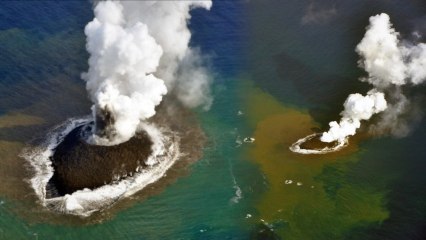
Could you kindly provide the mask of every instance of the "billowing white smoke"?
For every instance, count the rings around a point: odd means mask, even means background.
[[[425,82],[426,76],[426,45],[425,43],[421,43],[419,44],[414,46],[408,47],[402,49],[404,55],[405,55],[409,58],[409,62],[407,66],[407,74],[410,78],[410,81],[414,84],[419,84]]]
[[[103,1],[96,4],[94,20],[87,24],[85,31],[87,38],[87,49],[90,55],[88,72],[81,75],[87,82],[87,87],[91,99],[94,103],[92,110],[95,118],[97,119],[95,129],[90,141],[96,144],[107,145],[114,145],[128,140],[135,134],[141,122],[155,115],[155,107],[161,102],[164,95],[168,92],[173,92],[182,103],[189,107],[203,106],[208,109],[212,101],[209,90],[210,78],[208,72],[202,63],[202,58],[197,51],[188,47],[191,35],[187,25],[192,7],[203,7],[207,9],[211,8],[211,1],[115,1]]]
[[[363,95],[357,93],[349,95],[344,104],[344,110],[341,114],[342,118],[339,123],[335,121],[329,123],[330,127],[329,131],[324,133],[320,139],[324,142],[331,142],[339,139],[343,139],[350,135],[354,135],[361,124],[361,120],[366,120],[370,119],[372,115],[384,111],[387,107],[387,103],[383,93],[372,90],[365,96],[361,96]]]
[[[341,114],[342,118],[339,123],[334,121],[330,123],[330,130],[322,134],[321,141],[328,142],[345,139],[346,137],[354,135],[361,124],[360,121],[369,119],[375,114],[386,110],[393,113],[384,113],[382,117],[381,128],[376,126],[376,130],[387,127],[385,125],[395,122],[398,114],[405,112],[400,108],[405,108],[408,102],[401,92],[399,87],[408,83],[414,84],[419,84],[425,81],[426,77],[426,44],[422,43],[415,45],[413,44],[401,43],[399,39],[399,33],[394,30],[387,14],[383,13],[370,18],[370,25],[367,29],[365,36],[359,44],[356,49],[361,58],[359,65],[365,69],[369,77],[360,80],[367,81],[375,87],[365,97],[357,93],[349,95],[344,105],[344,110]],[[394,99],[400,99],[394,104],[390,104],[386,102],[384,92],[392,92]],[[387,118],[393,118],[392,122]]]
[[[207,70],[202,64],[202,57],[197,49],[188,48],[191,34],[186,24],[191,17],[189,11],[195,7],[201,7],[206,9],[210,9],[212,5],[212,1],[193,0],[195,1],[126,1],[122,2],[124,8],[123,12],[129,25],[138,22],[144,22],[148,27],[150,33],[157,41],[163,47],[164,53],[160,61],[160,65],[157,71],[158,76],[165,81],[166,85],[169,90],[174,92],[178,99],[185,105],[189,107],[196,107],[201,106],[205,109],[209,108],[212,102],[209,86],[211,80]]]

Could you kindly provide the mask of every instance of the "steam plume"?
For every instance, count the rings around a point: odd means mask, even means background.
[[[349,95],[344,104],[344,110],[341,114],[342,118],[339,123],[335,121],[329,123],[330,127],[329,131],[324,133],[320,139],[324,142],[330,142],[346,138],[347,136],[354,135],[361,124],[361,120],[366,120],[370,119],[372,115],[384,111],[387,107],[387,103],[383,93],[372,90],[365,96],[361,96],[363,95],[357,93]]]
[[[189,47],[191,34],[187,26],[190,16],[190,10],[194,7],[202,7],[208,9],[212,6],[211,1],[172,1],[168,2],[158,1],[102,1],[97,4],[94,10],[95,18],[86,26],[85,31],[87,38],[87,49],[90,54],[88,72],[81,75],[87,82],[87,89],[93,104],[92,111],[96,120],[95,129],[89,140],[95,144],[108,145],[114,145],[128,140],[136,133],[141,122],[155,115],[155,107],[159,104],[166,93],[174,93],[183,104],[189,107],[195,107],[202,106],[207,109],[211,103],[209,88],[210,78],[207,70],[202,63],[202,58],[198,51]]]
[[[330,130],[322,134],[321,141],[326,142],[341,141],[347,137],[355,134],[361,124],[360,120],[368,120],[375,114],[385,111],[382,115],[382,121],[375,126],[376,131],[383,129],[394,123],[398,116],[403,113],[409,102],[402,92],[400,86],[408,84],[414,85],[419,84],[424,82],[426,78],[426,44],[423,43],[415,44],[399,41],[399,33],[394,30],[387,14],[383,13],[370,18],[370,23],[364,37],[357,47],[356,50],[361,57],[359,64],[368,73],[368,77],[360,79],[371,84],[374,88],[368,92],[365,97],[357,93],[349,95],[344,104],[344,110],[341,114],[342,118],[339,123],[334,121],[330,123]],[[391,95],[394,102],[389,104],[385,99],[385,95]]]

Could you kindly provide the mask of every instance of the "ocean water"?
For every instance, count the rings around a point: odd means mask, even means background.
[[[31,139],[43,136],[52,127],[71,117],[88,114],[90,106],[80,74],[87,69],[87,54],[85,50],[84,26],[93,16],[91,3],[82,1],[6,1],[0,9],[0,239],[426,239],[426,218],[425,159],[424,140],[426,136],[425,120],[416,122],[410,135],[404,138],[360,136],[352,139],[350,147],[337,154],[311,157],[293,154],[287,149],[290,144],[316,128],[324,128],[328,121],[336,119],[348,93],[368,91],[369,86],[356,80],[364,74],[357,66],[357,56],[353,49],[362,37],[370,16],[382,12],[388,12],[396,28],[409,40],[413,31],[426,34],[426,4],[421,0],[296,1],[227,1],[217,0],[210,12],[194,9],[190,25],[193,34],[191,45],[199,48],[208,56],[215,80],[212,89],[215,100],[209,112],[195,110],[196,117],[207,137],[202,158],[188,166],[178,178],[141,200],[129,201],[113,211],[107,211],[94,219],[84,220],[67,216],[40,214],[32,190],[24,180],[31,175],[24,160],[17,156]],[[413,92],[420,106],[424,106],[425,87],[421,87]],[[255,143],[244,143],[244,137],[255,137]]]

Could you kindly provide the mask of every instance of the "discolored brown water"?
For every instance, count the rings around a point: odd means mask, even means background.
[[[282,104],[268,94],[252,86],[245,86],[247,98],[247,111],[248,119],[255,129],[254,136],[256,140],[254,147],[248,151],[248,157],[259,165],[269,184],[268,189],[262,197],[257,206],[261,218],[265,224],[281,237],[285,239],[314,239],[318,238],[333,239],[341,239],[344,234],[360,224],[378,224],[388,217],[389,213],[384,207],[385,193],[371,189],[369,185],[356,185],[341,178],[347,174],[349,164],[358,161],[359,150],[358,146],[359,138],[352,139],[349,146],[337,152],[323,155],[305,155],[292,152],[288,147],[298,139],[312,133],[312,129],[318,128],[319,124],[314,121],[307,111]],[[308,227],[310,231],[305,231]]]

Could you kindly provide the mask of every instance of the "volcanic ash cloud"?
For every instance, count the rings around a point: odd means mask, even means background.
[[[200,107],[209,108],[211,101],[209,86],[211,80],[207,70],[202,63],[203,59],[197,50],[189,47],[191,34],[187,26],[190,16],[190,10],[195,7],[211,8],[211,1],[173,1],[169,2],[157,1],[102,1],[97,4],[94,10],[95,18],[86,26],[85,31],[87,38],[87,50],[90,54],[88,72],[81,75],[87,83],[89,95],[94,104],[92,110],[95,120],[95,128],[89,142],[102,145],[113,145],[129,140],[137,131],[142,122],[155,115],[155,107],[160,104],[165,94],[172,93],[187,107]]]
[[[422,43],[415,44],[399,41],[399,33],[394,30],[387,14],[383,13],[370,18],[370,23],[364,37],[355,50],[360,56],[359,64],[368,74],[367,78],[362,78],[361,81],[365,81],[371,84],[374,88],[368,92],[366,96],[357,93],[349,95],[344,104],[344,109],[341,114],[342,118],[339,123],[335,121],[331,122],[329,131],[323,133],[320,140],[324,142],[342,141],[348,137],[354,135],[356,131],[361,125],[361,120],[368,120],[375,114],[382,112],[382,121],[379,122],[375,129],[385,129],[386,125],[393,124],[388,118],[396,119],[404,110],[408,105],[408,100],[403,94],[400,88],[403,85],[416,85],[424,82],[426,78],[426,44]],[[391,96],[394,102],[390,103],[385,99],[385,95]]]

